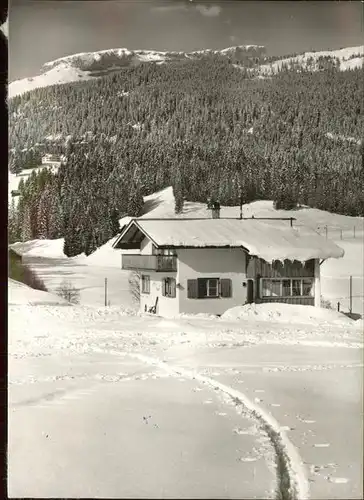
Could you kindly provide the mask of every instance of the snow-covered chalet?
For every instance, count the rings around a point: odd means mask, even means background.
[[[345,251],[311,229],[292,227],[289,221],[269,219],[224,219],[215,214],[212,218],[196,219],[187,218],[169,219],[136,218],[130,221],[115,240],[112,248],[129,250],[122,254],[122,269],[137,271],[140,276],[140,311],[153,312],[162,316],[174,316],[180,313],[196,314],[203,313],[222,315],[229,308],[250,303],[279,302],[283,303],[320,306],[321,299],[320,284],[320,266],[327,258],[341,258]]]

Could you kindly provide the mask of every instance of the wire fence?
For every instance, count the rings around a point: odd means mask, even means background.
[[[323,299],[330,305],[330,307],[339,311],[353,313],[363,315],[364,313],[364,276],[359,275],[343,276],[331,276],[321,275],[321,290]]]
[[[326,237],[328,239],[342,240],[347,239],[359,239],[363,240],[364,234],[364,226],[362,225],[353,226],[350,228],[342,228],[335,226],[323,225],[325,226],[318,226],[315,228],[316,232],[322,236]]]

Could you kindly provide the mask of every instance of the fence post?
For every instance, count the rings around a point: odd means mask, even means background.
[[[107,306],[107,278],[105,278],[105,306]]]
[[[340,302],[337,302],[337,311],[340,312]]]
[[[343,237],[343,232],[341,228],[340,230],[340,238],[342,241]]]
[[[349,291],[350,295],[350,302],[349,309],[350,315],[352,312],[352,277],[350,274],[350,293]]]

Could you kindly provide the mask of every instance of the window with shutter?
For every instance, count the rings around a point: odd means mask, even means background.
[[[221,297],[225,298],[229,298],[232,297],[232,283],[231,279],[222,279],[220,280],[221,288]]]
[[[164,278],[162,284],[162,295],[167,297],[174,298],[176,297],[176,280],[173,278]]]
[[[219,296],[219,278],[199,278],[197,279],[198,285],[198,298],[218,298]]]
[[[196,279],[188,280],[187,281],[187,298],[189,298],[193,299],[198,298],[198,283]]]

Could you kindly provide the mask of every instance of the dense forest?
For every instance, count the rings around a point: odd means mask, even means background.
[[[118,232],[118,219],[124,215],[138,216],[142,208],[143,196],[173,184],[177,213],[183,209],[183,199],[205,202],[210,196],[224,205],[235,205],[259,199],[273,199],[278,208],[291,208],[300,204],[349,215],[364,215],[364,108],[363,69],[339,72],[334,65],[317,72],[284,68],[275,76],[262,78],[226,59],[206,59],[165,64],[142,64],[98,79],[37,89],[9,100],[9,159],[11,172],[39,165],[43,153],[64,153],[66,161],[55,175],[47,171],[32,175],[25,183],[21,182],[19,203],[9,208],[9,237],[11,241],[65,236],[65,253],[70,256],[83,252],[89,254]]]

